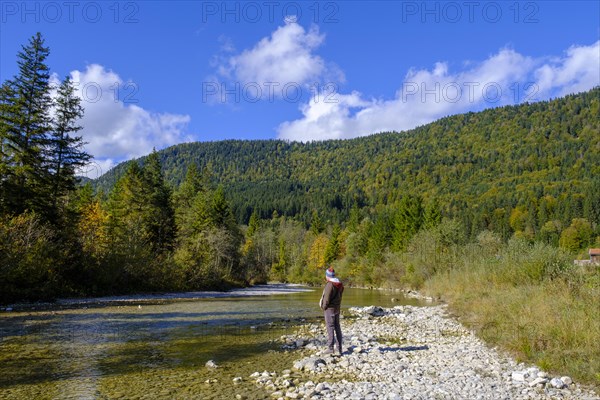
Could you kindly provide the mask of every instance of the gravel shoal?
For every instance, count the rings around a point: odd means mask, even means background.
[[[447,315],[446,305],[428,307],[399,306],[391,308],[370,307],[352,308],[342,322],[344,341],[342,356],[324,354],[326,338],[324,324],[313,324],[300,327],[295,334],[282,337],[283,347],[302,355],[289,370],[278,372],[256,372],[249,377],[278,399],[387,399],[394,400],[469,399],[495,400],[508,399],[564,399],[583,400],[600,399],[593,391],[580,385],[567,376],[554,376],[534,366],[518,363],[505,353],[490,347],[454,319]]]

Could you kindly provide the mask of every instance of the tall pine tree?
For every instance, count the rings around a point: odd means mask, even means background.
[[[424,212],[422,204],[422,200],[420,197],[411,195],[405,195],[400,202],[394,220],[394,231],[392,237],[392,246],[394,250],[404,250],[412,236],[417,233],[423,224]]]
[[[149,239],[155,252],[162,253],[168,250],[172,250],[174,244],[176,231],[175,222],[175,215],[172,203],[172,195],[171,190],[166,184],[161,168],[161,163],[157,152],[155,150],[146,158],[143,170],[143,188],[144,198],[143,200],[146,204],[146,211],[144,215],[144,224],[149,235]]]
[[[46,152],[52,127],[49,112],[52,105],[49,80],[50,75],[46,60],[49,54],[49,48],[44,46],[44,40],[38,32],[18,54],[19,73],[11,80],[4,83],[0,100],[0,131],[2,135],[3,164],[7,170],[6,180],[3,184],[3,199],[9,212],[19,214],[29,209],[46,216],[53,201],[49,187],[49,176],[46,161],[48,157]]]
[[[331,236],[325,250],[325,265],[329,265],[338,258],[340,251],[340,240],[341,229],[338,223],[333,226],[333,227]]]
[[[14,183],[10,159],[10,125],[6,122],[13,119],[16,109],[14,102],[14,89],[11,82],[4,82],[0,88],[0,213],[5,214],[9,211],[10,203],[8,196],[15,191],[10,189],[11,183]]]
[[[426,229],[430,229],[440,224],[442,217],[440,212],[439,203],[434,199],[425,207],[423,219],[423,227]]]
[[[52,177],[52,192],[55,199],[66,193],[75,189],[76,185],[76,173],[79,168],[87,164],[93,158],[83,150],[84,143],[82,137],[74,135],[83,128],[77,123],[83,116],[84,111],[81,105],[81,99],[76,95],[74,84],[67,76],[58,89],[55,104],[55,114],[53,119],[51,137],[49,149],[49,167]]]

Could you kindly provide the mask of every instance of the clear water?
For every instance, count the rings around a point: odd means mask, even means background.
[[[257,387],[248,376],[255,371],[281,371],[290,367],[299,354],[281,349],[280,336],[292,333],[299,324],[322,320],[322,315],[318,306],[321,290],[316,287],[313,291],[278,295],[187,300],[176,300],[155,298],[151,301],[130,301],[125,305],[101,306],[92,302],[84,307],[38,311],[0,312],[0,399],[158,399],[230,399],[241,393],[249,399],[259,399],[269,397],[263,388]],[[402,298],[398,293],[372,290],[346,289],[343,307],[371,305],[388,306],[403,304],[420,305],[417,301]],[[206,369],[205,363],[212,359],[220,366],[216,369]],[[245,378],[241,384],[233,384],[232,379],[239,376]],[[392,303],[392,297],[401,301]],[[205,383],[210,379],[218,382]]]

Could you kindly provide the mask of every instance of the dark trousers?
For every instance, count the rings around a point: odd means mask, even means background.
[[[338,348],[341,353],[342,345],[342,335],[340,323],[340,307],[331,307],[324,310],[325,322],[327,328],[328,336],[328,346],[332,351],[337,337]]]

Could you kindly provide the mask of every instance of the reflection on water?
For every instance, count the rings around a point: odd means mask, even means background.
[[[279,337],[292,332],[298,324],[323,319],[318,305],[321,289],[311,291],[278,295],[169,301],[165,304],[133,304],[92,308],[0,314],[0,398],[15,399],[34,398],[38,399],[147,398],[235,398],[235,393],[242,393],[250,398],[263,398],[267,395],[248,380],[236,386],[231,381],[236,376],[248,377],[254,371],[287,369],[297,356],[280,350]],[[392,297],[399,298],[397,293],[355,289],[346,289],[344,296],[344,307],[370,305],[391,306],[397,304],[418,304],[416,300],[403,299],[403,303],[392,303]],[[214,359],[221,368],[212,370],[205,367],[205,362]],[[218,383],[206,384],[207,379],[217,379]]]

